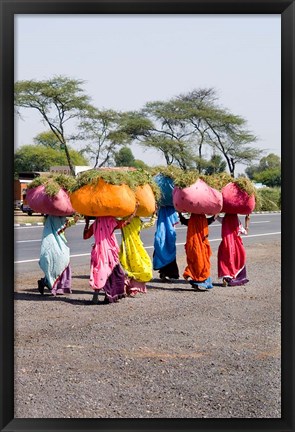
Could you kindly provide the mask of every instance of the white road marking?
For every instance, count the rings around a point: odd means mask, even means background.
[[[247,239],[248,238],[265,236],[276,235],[281,235],[281,232],[274,232],[272,233],[268,233],[258,234],[243,236],[243,240]],[[39,261],[39,257],[38,259],[23,260],[19,261],[14,261],[14,264],[28,263],[31,262],[37,262]],[[83,253],[85,254],[80,254],[70,255],[70,258],[73,258],[86,256],[90,256],[90,253]],[[221,241],[221,238],[218,238],[214,239],[210,239],[210,243],[211,242]],[[151,249],[155,246],[151,245],[153,246],[146,246],[145,249]],[[176,243],[176,246],[180,246],[186,244],[184,243]]]
[[[40,238],[41,239],[27,240],[16,241],[16,243],[22,243],[37,242],[41,242],[42,239]],[[255,224],[268,223],[271,221],[259,221],[255,222],[251,222],[250,225]],[[176,230],[183,230],[188,228],[185,226],[183,227],[176,227]],[[221,227],[221,225],[220,224],[216,225],[214,224],[209,227]],[[121,235],[121,232],[115,232],[116,235]]]

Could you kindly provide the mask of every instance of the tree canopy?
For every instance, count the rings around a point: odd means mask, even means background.
[[[247,127],[246,120],[240,116],[232,113],[218,104],[218,97],[214,88],[199,88],[173,97],[166,101],[149,101],[138,111],[119,112],[109,109],[98,109],[90,104],[90,99],[81,88],[83,81],[61,76],[57,76],[45,81],[20,81],[15,84],[15,106],[19,113],[22,108],[30,108],[38,111],[45,124],[49,127],[49,131],[40,133],[35,139],[36,144],[64,151],[69,167],[74,175],[73,163],[69,149],[69,143],[74,144],[82,142],[81,153],[87,155],[95,167],[110,166],[121,163],[118,158],[127,156],[126,146],[136,142],[147,148],[154,149],[162,154],[168,166],[175,165],[184,170],[195,169],[200,173],[224,168],[225,162],[230,174],[234,177],[237,163],[249,166],[248,176],[253,170],[250,165],[262,155],[261,150],[254,146],[257,138]],[[273,169],[271,158],[263,160],[259,162],[269,169]],[[139,164],[145,163],[138,160]]]
[[[273,153],[271,153],[266,156],[262,157],[257,165],[250,165],[245,171],[248,177],[252,180],[265,184],[266,186],[273,187],[281,186],[281,158]]]
[[[19,113],[20,108],[29,108],[37,110],[40,114],[44,122],[50,129],[56,138],[59,144],[61,150],[65,152],[67,162],[73,175],[74,174],[73,163],[68,146],[68,142],[72,137],[66,134],[65,129],[69,122],[80,117],[87,111],[91,111],[93,108],[90,104],[90,99],[84,92],[81,87],[83,81],[61,76],[56,76],[49,80],[41,81],[32,80],[20,81],[15,83],[14,92],[15,106]]]
[[[256,142],[256,137],[246,129],[246,121],[241,116],[235,115],[217,105],[217,98],[215,90],[210,88],[194,90],[188,93],[177,96],[167,101],[160,101],[148,102],[140,111],[131,113],[126,118],[123,130],[144,146],[155,149],[162,153],[168,165],[176,164],[184,170],[196,167],[201,174],[207,164],[204,154],[204,147],[213,149],[213,153],[223,156],[231,175],[234,176],[236,165],[238,163],[247,165],[258,158],[261,154],[260,150],[249,145]]]
[[[14,168],[16,176],[20,172],[42,171],[49,171],[50,166],[67,165],[67,157],[63,151],[44,146],[39,144],[40,145],[25,145],[21,147],[15,152],[14,161]],[[88,161],[78,152],[70,148],[69,149],[69,153],[72,161],[74,165],[88,165]]]

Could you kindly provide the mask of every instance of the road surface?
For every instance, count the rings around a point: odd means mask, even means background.
[[[16,273],[26,274],[40,269],[38,265],[43,226],[29,226],[27,227],[15,227],[15,257],[14,261]],[[264,213],[251,215],[249,235],[243,237],[245,247],[257,243],[270,244],[274,241],[280,239],[281,231],[281,213]],[[88,240],[83,240],[83,235],[84,223],[80,223],[66,230],[66,235],[70,249],[72,266],[85,264],[89,263],[91,246],[93,242],[93,237]],[[216,251],[221,240],[221,226],[219,222],[215,222],[209,226],[209,236],[212,249]],[[141,235],[142,240],[150,256],[152,256],[155,227],[142,230]],[[180,224],[176,226],[177,238],[177,255],[183,255],[186,237],[187,227]],[[119,229],[116,234],[119,244],[121,237]],[[240,216],[243,223],[244,217]]]

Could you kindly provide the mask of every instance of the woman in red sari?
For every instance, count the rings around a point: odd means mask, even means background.
[[[222,240],[219,246],[218,253],[218,277],[223,279],[223,286],[237,286],[246,284],[248,281],[246,273],[246,254],[241,236],[241,234],[248,234],[249,215],[246,215],[245,220],[245,229],[243,226],[237,214],[225,214],[224,218],[219,216],[216,218],[222,225]]]

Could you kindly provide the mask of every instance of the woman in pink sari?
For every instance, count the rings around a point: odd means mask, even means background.
[[[216,218],[222,225],[222,240],[219,246],[218,253],[218,277],[223,279],[223,286],[237,286],[246,284],[248,281],[246,273],[246,254],[241,236],[241,234],[248,234],[249,215],[246,215],[245,220],[245,229],[243,226],[237,214],[225,214],[224,218],[219,216]]]
[[[92,225],[89,226],[89,217],[85,217],[86,222],[83,235],[83,239],[88,239],[94,234],[95,242],[92,246],[91,256],[90,275],[89,283],[94,291],[92,302],[98,304],[98,294],[100,290],[104,290],[105,294],[105,303],[110,303],[118,301],[121,298],[125,297],[125,275],[119,260],[119,253],[120,249],[114,233],[114,229],[119,229],[129,223],[135,213],[130,216],[128,220],[118,220],[114,217],[110,216],[97,217]]]

